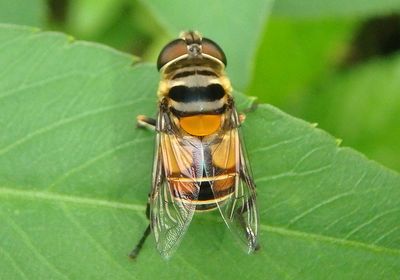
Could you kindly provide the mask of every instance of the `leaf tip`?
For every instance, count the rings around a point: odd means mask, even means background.
[[[339,147],[343,141],[342,139],[338,138],[337,137],[335,141],[337,146]]]
[[[31,30],[32,33],[36,33],[41,32],[41,29],[37,27],[32,27]]]
[[[74,43],[76,40],[76,38],[74,36],[70,35],[68,35],[67,38],[67,42],[70,44]]]
[[[244,112],[253,112],[257,109],[259,105],[257,98],[257,97],[250,96],[249,98],[248,96],[249,103],[245,109],[244,108]]]
[[[318,125],[318,123],[311,123],[311,127],[316,128]]]
[[[141,62],[141,59],[136,56],[132,55],[130,55],[131,65],[132,66],[134,66],[140,62]]]

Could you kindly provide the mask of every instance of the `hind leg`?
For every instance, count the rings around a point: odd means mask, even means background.
[[[147,238],[150,234],[151,232],[151,228],[150,223],[149,223],[144,232],[142,237],[138,242],[131,252],[130,251],[129,257],[133,259],[136,259],[140,252]],[[146,216],[149,221],[150,218],[150,205],[148,201],[146,208]]]

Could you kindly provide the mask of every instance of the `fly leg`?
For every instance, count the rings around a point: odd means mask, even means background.
[[[258,105],[256,102],[252,102],[252,103],[249,108],[244,109],[244,112],[238,114],[238,116],[240,124],[243,124],[246,118],[246,117],[245,113],[252,112],[256,110]]]
[[[149,223],[144,232],[142,237],[130,253],[129,256],[132,259],[136,259],[140,252],[147,238],[150,234],[151,232],[151,228],[150,223]],[[146,216],[149,221],[150,218],[150,205],[148,201],[146,208]]]
[[[141,128],[146,128],[151,130],[155,130],[156,122],[156,120],[143,115],[138,115],[137,118],[137,126]]]
[[[243,124],[246,118],[246,115],[242,113],[241,113],[238,115],[240,124]]]
[[[151,233],[151,229],[150,222],[143,233],[142,237],[130,253],[129,257],[133,259],[136,259],[140,252],[147,238],[150,234]],[[137,126],[140,128],[144,128],[149,129],[154,131],[155,129],[156,124],[156,120],[143,115],[138,115],[137,118]],[[146,210],[146,216],[149,221],[150,219],[150,205],[149,198],[147,203]]]

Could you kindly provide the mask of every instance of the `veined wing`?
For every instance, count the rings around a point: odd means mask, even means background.
[[[242,141],[239,132],[239,123],[235,109],[233,107],[232,110],[227,112],[226,120],[231,120],[220,133],[218,141],[214,144],[211,143],[211,150],[212,164],[206,165],[206,173],[208,177],[217,177],[224,173],[229,174],[235,173],[234,181],[230,183],[233,184],[233,192],[226,200],[222,201],[216,200],[219,210],[225,222],[230,229],[242,242],[246,246],[246,250],[250,253],[258,248],[257,238],[259,223],[259,219],[256,202],[256,191],[254,182],[251,175]],[[212,191],[217,198],[221,186],[212,181]]]
[[[168,129],[162,129],[157,132],[155,159],[153,170],[153,176],[152,191],[150,197],[150,219],[151,227],[154,233],[158,250],[163,257],[169,258],[176,249],[179,244],[191,221],[196,208],[195,204],[189,202],[192,200],[197,200],[199,193],[199,186],[194,180],[202,171],[196,169],[193,164],[193,154],[196,150],[196,142],[192,139],[186,139],[177,133]],[[158,120],[163,128],[170,126],[168,115],[161,112]]]

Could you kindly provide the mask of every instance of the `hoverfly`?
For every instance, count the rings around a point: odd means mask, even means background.
[[[227,61],[224,53],[218,45],[210,39],[204,38],[197,32],[190,31],[181,33],[180,38],[172,41],[163,48],[158,58],[157,65],[161,78],[158,89],[158,114],[156,120],[143,116],[138,116],[138,126],[153,127],[157,133],[151,190],[149,196],[146,213],[150,222],[141,239],[129,256],[136,257],[150,232],[154,232],[157,248],[163,257],[169,258],[178,246],[192,219],[195,212],[214,210],[218,210],[227,226],[239,237],[249,253],[259,248],[257,238],[259,221],[256,203],[256,194],[255,185],[250,172],[239,131],[242,118],[235,109],[231,84],[225,73]]]

